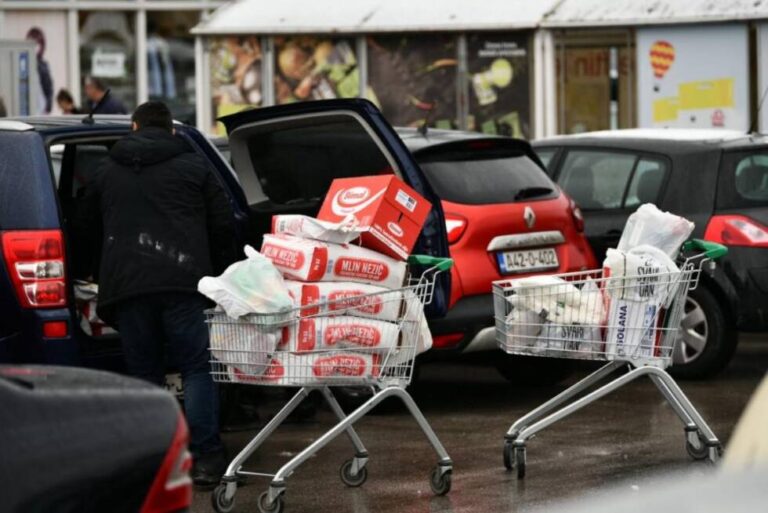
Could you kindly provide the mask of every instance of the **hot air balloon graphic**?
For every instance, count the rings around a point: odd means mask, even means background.
[[[654,42],[650,49],[650,60],[654,75],[658,79],[662,79],[675,59],[675,51],[673,46],[668,41],[659,40]]]

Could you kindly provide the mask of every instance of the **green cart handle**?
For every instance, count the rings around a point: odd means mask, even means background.
[[[688,252],[696,251],[705,253],[706,258],[715,260],[725,256],[728,252],[728,248],[725,246],[717,243],[696,239],[692,239],[683,243],[683,251]]]
[[[407,263],[413,265],[422,265],[436,268],[440,271],[449,271],[452,267],[454,262],[451,258],[428,256],[430,255],[412,255],[408,257]]]

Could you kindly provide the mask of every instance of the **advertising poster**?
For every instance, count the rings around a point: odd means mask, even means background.
[[[528,35],[494,34],[485,33],[470,35],[467,42],[469,82],[469,128],[486,133],[526,138],[530,135],[530,87],[528,43]]]
[[[307,36],[299,37],[276,37],[274,43],[276,60],[275,71],[275,102],[281,104],[299,101],[357,97],[359,93],[359,71],[355,49],[355,39],[335,39]]]
[[[456,37],[446,35],[411,36],[400,35],[370,36],[367,41],[368,61],[368,97],[379,106],[390,123],[397,126],[420,126],[426,121],[428,125],[440,128],[457,128],[456,88],[457,79]]]
[[[260,40],[255,36],[233,36],[211,39],[210,46],[211,87],[213,106],[213,119],[249,108],[261,106],[263,102],[262,91],[262,54]],[[224,127],[220,124],[213,128],[215,133],[224,134]]]
[[[762,106],[759,113],[759,131],[762,133],[768,131],[768,23],[763,23],[756,26],[757,38],[757,75],[758,73],[757,90],[758,102],[762,101]]]
[[[56,114],[60,113],[55,101],[56,94],[59,89],[68,87],[67,37],[67,18],[65,12],[53,11],[5,11],[2,32],[3,39],[29,40],[36,44],[37,52],[35,58],[37,62],[37,75],[29,78],[29,85],[36,97],[35,103],[37,111],[30,114]]]
[[[709,25],[701,26],[642,28],[637,30],[637,52],[639,127],[651,127],[726,128],[744,130],[749,129],[749,100],[748,29],[746,25]]]

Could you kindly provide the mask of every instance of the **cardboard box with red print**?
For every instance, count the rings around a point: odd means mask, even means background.
[[[338,223],[353,216],[358,220],[361,233],[361,244],[365,247],[404,261],[410,255],[413,248],[431,209],[431,204],[410,187],[393,175],[337,179],[333,181],[318,216],[322,220]]]

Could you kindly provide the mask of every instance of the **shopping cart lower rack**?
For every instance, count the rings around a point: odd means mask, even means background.
[[[255,314],[235,321],[217,309],[207,312],[212,354],[212,374],[216,382],[248,384],[259,386],[294,386],[300,389],[231,462],[212,496],[213,507],[218,513],[232,512],[238,481],[247,476],[272,477],[268,490],[259,497],[258,507],[261,512],[282,512],[287,478],[303,463],[340,434],[346,433],[354,449],[354,456],[342,465],[340,471],[341,480],[349,487],[358,487],[366,481],[368,452],[352,426],[384,399],[393,396],[402,400],[437,453],[439,461],[429,477],[434,494],[443,495],[451,488],[452,461],[427,421],[405,388],[410,382],[423,331],[427,329],[422,307],[432,301],[436,276],[452,267],[453,260],[414,255],[408,262],[426,269],[418,278],[411,279],[406,287],[377,294],[338,298],[332,301],[320,302],[278,314]],[[243,464],[309,394],[315,390],[320,392],[339,422],[280,468],[274,475],[243,470]],[[345,414],[330,389],[336,386],[370,386],[374,395],[349,415]]]
[[[495,282],[493,286],[496,335],[500,347],[509,354],[607,361],[604,366],[516,421],[505,434],[504,465],[509,471],[516,468],[518,479],[526,474],[526,442],[538,432],[639,377],[647,375],[671,406],[684,425],[686,448],[692,458],[717,461],[722,451],[721,443],[676,383],[665,370],[671,363],[674,346],[679,341],[679,328],[687,294],[696,287],[702,270],[714,268],[714,260],[727,253],[727,248],[717,244],[694,240],[684,244],[683,254],[696,253],[680,261],[679,272],[654,272],[629,276],[612,276],[597,270],[524,280],[511,279]],[[584,394],[614,373],[625,368],[627,372],[594,390]]]

